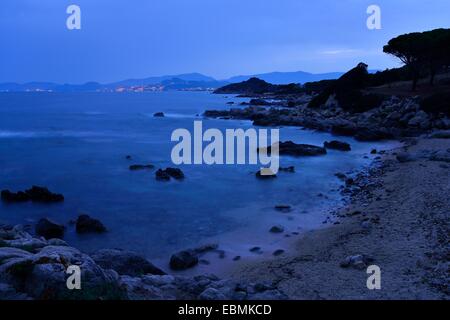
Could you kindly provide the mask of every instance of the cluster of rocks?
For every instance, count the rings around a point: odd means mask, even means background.
[[[64,201],[64,195],[50,192],[47,187],[32,186],[31,188],[24,191],[12,192],[9,190],[1,190],[1,199],[5,202],[13,203],[16,202],[29,202],[27,201],[46,203],[59,202]]]
[[[433,114],[423,111],[420,105],[420,99],[416,97],[412,98],[399,98],[394,96],[386,100],[379,106],[365,112],[357,113],[346,111],[341,108],[334,96],[330,96],[327,102],[321,108],[308,108],[306,103],[288,108],[278,108],[258,106],[251,106],[246,108],[217,111],[211,110],[204,112],[205,117],[252,120],[254,125],[265,126],[298,126],[332,133],[337,135],[352,136],[361,141],[372,141],[418,135],[435,129],[442,130],[450,129],[450,119],[444,114]],[[303,101],[309,101],[304,97]]]
[[[64,225],[55,222],[47,218],[43,218],[38,221],[36,225],[35,230],[36,235],[43,237],[46,239],[56,238],[63,239],[66,228]],[[80,234],[93,233],[103,233],[107,231],[106,227],[103,224],[100,220],[93,218],[86,214],[82,214],[74,221],[76,232]]]
[[[204,275],[193,277],[173,276],[167,274],[136,253],[115,249],[101,250],[94,253],[90,256],[68,245],[63,240],[55,239],[36,238],[31,236],[24,227],[0,225],[0,300],[12,299],[16,300],[37,299],[115,299],[136,299],[140,300],[155,299],[188,299],[221,300],[227,299],[240,300],[263,300],[288,299],[272,283],[239,283],[229,280],[222,280],[213,275]],[[69,276],[67,272],[69,266],[79,266],[81,273],[81,290],[69,290],[66,283]]]

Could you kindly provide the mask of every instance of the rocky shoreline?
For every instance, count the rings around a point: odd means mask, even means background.
[[[405,139],[403,147],[383,153],[378,161],[369,171],[359,173],[343,191],[349,195],[349,203],[332,214],[329,227],[303,234],[282,257],[261,262],[253,262],[238,266],[231,273],[233,279],[250,281],[263,278],[270,282],[291,299],[450,299],[448,274],[450,267],[448,258],[450,247],[448,236],[450,229],[448,224],[450,208],[448,200],[450,175],[450,141],[448,135],[440,133],[423,137]],[[381,270],[381,290],[369,290],[366,285],[367,278],[366,269],[369,265],[378,265]]]
[[[393,96],[381,103],[379,107],[360,113],[349,112],[340,107],[338,103],[332,95],[321,108],[309,108],[308,104],[314,96],[305,94],[300,96],[263,96],[267,99],[279,99],[276,107],[271,106],[253,105],[242,108],[233,108],[229,110],[208,110],[203,113],[204,117],[211,118],[250,120],[257,126],[295,126],[322,131],[344,136],[351,136],[360,141],[377,141],[387,139],[400,139],[406,137],[417,136],[437,130],[450,130],[450,119],[442,114],[431,114],[422,110],[419,97],[403,98]]]
[[[204,117],[253,120],[256,126],[297,126],[351,136],[362,141],[376,141],[386,139],[403,139],[406,147],[389,152],[382,152],[375,157],[378,161],[367,174],[362,173],[354,177],[336,174],[343,182],[341,193],[349,197],[348,206],[331,214],[324,223],[331,226],[302,236],[297,246],[286,252],[280,249],[271,259],[254,263],[242,262],[225,280],[213,275],[187,276],[169,275],[136,253],[115,249],[103,249],[88,255],[62,241],[65,227],[46,219],[41,219],[36,227],[35,237],[27,226],[0,225],[0,299],[190,299],[223,300],[319,299],[448,298],[448,218],[448,191],[450,152],[449,133],[450,120],[444,116],[424,113],[416,99],[393,97],[376,109],[356,114],[343,111],[331,97],[323,108],[313,109],[306,107],[311,96],[282,98],[274,96],[272,101],[254,100],[249,107],[224,111],[206,111]],[[348,152],[352,146],[337,140],[325,142],[323,147],[298,144],[289,141],[280,143],[280,154],[292,156],[315,156],[327,154],[327,148]],[[45,188],[35,186],[22,192],[2,191],[2,200],[13,203],[26,201],[45,202],[64,201],[64,197]],[[366,290],[363,270],[371,263],[380,264],[388,269],[388,280],[395,284],[382,293]],[[174,253],[169,264],[172,270],[183,270],[199,264],[202,253],[209,251],[219,251],[216,246],[205,246]],[[82,214],[74,223],[79,233],[107,231],[100,221]],[[83,285],[81,290],[68,290],[66,286],[66,269],[73,264],[81,267]],[[178,169],[168,168],[155,171],[156,180],[184,179],[184,174]],[[154,169],[154,165],[131,165],[130,171]],[[269,231],[273,233],[283,232],[283,227],[276,225]],[[410,197],[408,188],[418,192],[414,198]],[[296,168],[290,167],[280,171],[294,172]],[[410,262],[409,267],[399,266],[404,261]],[[431,216],[427,212],[434,211],[436,206],[439,210]],[[387,254],[393,254],[388,262],[384,259]],[[404,279],[404,274],[411,274],[411,280]],[[424,185],[418,184],[414,179],[429,183]],[[282,206],[276,210],[291,210]],[[401,285],[396,277],[406,281]],[[400,181],[391,177],[400,175]],[[420,138],[403,138],[420,135]],[[394,256],[398,250],[404,253]],[[337,279],[329,278],[337,273]],[[427,201],[426,205],[417,202]],[[396,216],[400,211],[402,218]]]

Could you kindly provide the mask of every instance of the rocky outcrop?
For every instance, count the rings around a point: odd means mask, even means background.
[[[148,274],[157,275],[163,275],[166,273],[155,266],[150,262],[144,258],[140,256],[135,253],[128,251],[116,249],[104,249],[98,251],[91,255],[94,261],[100,266],[105,269],[111,269],[115,270],[118,274],[122,275],[137,276]]]
[[[35,230],[36,234],[43,237],[47,239],[58,238],[63,238],[64,234],[65,228],[64,226],[56,223],[49,219],[45,218],[39,220],[35,228]]]
[[[155,117],[165,117],[165,114],[162,112],[157,112],[152,115]]]
[[[105,226],[104,226],[102,222],[97,219],[92,218],[88,215],[82,214],[84,215],[80,215],[76,221],[76,232],[81,234],[88,233],[103,233],[107,231]]]
[[[60,194],[50,192],[46,187],[33,186],[29,189],[24,191],[25,192],[20,191],[16,193],[12,192],[8,190],[3,190],[1,193],[1,199],[5,202],[26,202],[28,201],[45,203],[58,202],[64,201],[64,196]]]
[[[63,299],[119,299],[124,297],[124,293],[119,285],[117,273],[111,270],[104,270],[97,265],[90,257],[71,247],[59,246],[46,246],[37,253],[32,253],[22,250],[14,248],[0,248],[0,283],[5,283],[18,294],[25,295],[34,299],[58,300]],[[66,285],[67,278],[68,276],[66,272],[69,266],[78,266],[81,273],[82,285],[80,290],[69,290]]]
[[[213,275],[203,275],[192,277],[175,276],[162,274],[148,274],[150,265],[155,268],[152,272],[158,272],[153,265],[145,259],[127,251],[115,250],[102,250],[95,253],[92,257],[74,248],[68,246],[61,240],[47,240],[34,238],[24,230],[22,226],[0,226],[0,299],[26,300],[30,299],[49,300],[118,300],[123,299],[146,300],[187,300],[279,300],[288,298],[271,283],[244,283],[220,279]],[[79,268],[81,275],[81,290],[68,290],[67,283],[72,271],[68,269],[75,266]],[[41,243],[40,247],[23,249],[11,246],[12,241],[23,243],[32,241]],[[217,245],[212,244],[200,247],[192,250],[197,255],[217,249]]]

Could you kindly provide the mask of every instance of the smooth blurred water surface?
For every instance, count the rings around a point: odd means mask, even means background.
[[[192,129],[196,115],[207,109],[228,109],[227,101],[235,101],[239,103],[242,99],[201,92],[165,92],[137,94],[88,93],[61,94],[51,93],[0,93],[0,189],[22,190],[33,185],[46,186],[52,191],[64,194],[65,203],[49,205],[0,203],[0,222],[33,224],[42,217],[49,217],[68,226],[65,238],[70,244],[87,251],[108,247],[131,249],[153,259],[165,259],[175,250],[195,246],[230,233],[244,235],[239,241],[240,247],[258,243],[266,234],[260,233],[275,223],[287,223],[305,229],[319,227],[324,216],[318,213],[323,208],[335,206],[341,201],[337,188],[342,184],[333,174],[358,170],[371,161],[363,157],[373,148],[384,148],[387,144],[359,143],[350,138],[338,138],[351,143],[352,152],[329,151],[327,156],[304,158],[281,157],[281,166],[295,165],[297,173],[280,173],[278,178],[271,181],[258,181],[254,175],[259,166],[181,166],[187,178],[183,181],[160,182],[155,180],[153,171],[130,172],[128,168],[130,164],[154,164],[157,168],[172,166],[170,152],[175,143],[170,142],[171,132],[177,128]],[[103,221],[110,232],[100,235],[77,235],[69,222],[81,213],[87,213]],[[281,141],[291,140],[295,142],[322,145],[325,140],[335,139],[331,135],[293,128],[281,128]],[[202,126],[222,129],[251,127],[251,122],[205,119]],[[277,204],[293,205],[292,213],[285,215],[272,209]],[[153,112],[164,111],[166,118],[153,118]],[[126,155],[131,155],[134,160],[127,160]],[[320,192],[327,197],[319,197]]]

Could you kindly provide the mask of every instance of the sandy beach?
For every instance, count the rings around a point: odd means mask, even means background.
[[[449,233],[448,219],[450,211],[450,170],[449,159],[430,156],[436,151],[449,149],[450,143],[449,139],[437,139],[419,138],[406,140],[403,147],[385,153],[380,160],[380,165],[370,170],[369,178],[355,179],[356,186],[349,205],[342,209],[338,214],[338,223],[324,229],[308,232],[298,239],[286,255],[261,262],[248,263],[240,266],[232,272],[232,277],[238,281],[257,281],[262,278],[272,283],[291,299],[448,299],[449,246],[446,238]],[[368,290],[366,284],[367,279],[366,268],[344,268],[340,266],[347,256],[363,255],[374,261],[370,263],[379,266],[381,270],[381,290]]]

